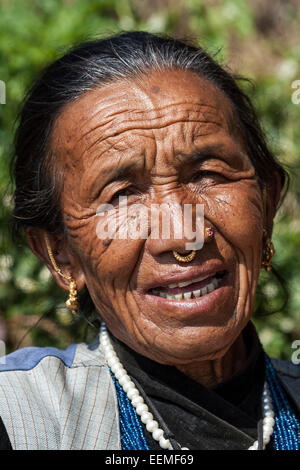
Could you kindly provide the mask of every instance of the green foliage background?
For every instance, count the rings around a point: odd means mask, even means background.
[[[275,308],[280,312],[268,317],[254,316],[261,339],[268,353],[275,357],[290,359],[293,351],[292,342],[300,338],[300,213],[299,209],[300,193],[299,155],[300,151],[300,105],[292,103],[293,81],[300,79],[300,39],[299,35],[300,11],[298,0],[223,0],[44,0],[0,0],[0,79],[6,83],[6,104],[0,104],[0,188],[1,192],[0,285],[0,335],[7,343],[8,350],[27,345],[51,345],[62,347],[96,333],[81,318],[73,319],[64,307],[65,294],[56,287],[47,270],[31,253],[26,246],[14,246],[9,235],[11,205],[9,181],[9,162],[16,117],[26,89],[45,65],[59,56],[75,42],[124,30],[140,29],[196,39],[212,53],[218,53],[217,58],[236,72],[252,79],[255,86],[247,86],[247,91],[254,101],[271,146],[282,161],[290,169],[291,179],[290,190],[276,218],[273,238],[276,249],[275,264],[290,289],[290,302],[283,308],[283,291],[273,276],[263,272],[260,279],[257,301],[257,312]]]

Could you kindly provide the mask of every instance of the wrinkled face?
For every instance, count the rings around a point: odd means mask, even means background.
[[[224,95],[212,85],[192,72],[170,70],[162,73],[154,72],[140,79],[111,83],[87,93],[64,109],[56,124],[53,136],[53,145],[65,175],[62,202],[69,245],[96,307],[112,333],[136,351],[162,363],[177,365],[193,361],[221,357],[239,335],[251,316],[262,251],[263,210],[261,192],[255,177],[254,169],[243,147],[231,105]],[[113,213],[120,226],[129,225],[131,216],[125,217],[120,196],[127,197],[127,210],[134,204],[140,204],[149,209],[164,203],[174,223],[179,222],[180,214],[173,212],[174,204],[200,204],[204,209],[204,226],[214,228],[214,238],[205,237],[204,244],[190,263],[181,263],[174,258],[172,251],[184,252],[187,240],[184,233],[181,238],[159,236],[151,237],[151,223],[146,237],[135,238],[99,237],[99,222],[109,221]],[[108,211],[99,215],[99,207],[103,204],[110,204]]]

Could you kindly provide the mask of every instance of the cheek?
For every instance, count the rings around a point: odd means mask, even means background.
[[[212,206],[212,216],[216,222],[216,226],[222,235],[235,250],[237,250],[246,257],[250,254],[260,257],[261,249],[263,214],[260,189],[255,182],[241,182],[232,184],[229,188],[225,188],[216,194]]]
[[[67,229],[71,239],[74,251],[79,255],[86,282],[87,287],[96,304],[103,301],[107,305],[111,305],[121,298],[121,293],[127,290],[131,275],[137,264],[142,240],[126,240],[104,237],[99,232],[99,218],[95,215],[84,219],[79,214],[77,218],[70,217],[67,223]]]
[[[234,283],[235,299],[235,307],[236,317],[245,322],[250,318],[253,312],[254,302],[257,283],[261,266],[262,241],[263,221],[263,210],[261,192],[257,184],[253,181],[242,181],[231,185],[227,190],[221,191],[219,190],[216,196],[217,204],[214,204],[214,217],[217,222],[217,227],[225,243],[228,250],[233,252],[235,261],[235,279]]]

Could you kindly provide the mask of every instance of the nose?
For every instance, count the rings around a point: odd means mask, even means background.
[[[183,256],[192,250],[201,250],[204,244],[212,240],[214,233],[213,228],[204,220],[204,211],[203,206],[196,208],[187,203],[184,207],[184,211],[177,209],[162,211],[160,218],[160,212],[152,214],[151,219],[151,228],[150,233],[145,245],[145,249],[154,257],[159,257],[167,253],[171,256],[174,251]]]

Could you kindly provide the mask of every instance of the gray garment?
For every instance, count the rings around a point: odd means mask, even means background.
[[[54,348],[23,348],[1,359],[0,374],[0,414],[10,439],[13,449],[24,450],[54,450],[59,449],[79,450],[83,449],[96,450],[114,450],[121,449],[118,408],[117,398],[113,382],[97,341],[94,345],[90,346],[83,344],[72,345],[64,351]]]

